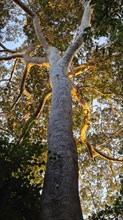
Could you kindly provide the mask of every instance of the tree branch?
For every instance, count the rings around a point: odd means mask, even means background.
[[[39,105],[35,113],[34,112],[34,117],[37,118],[39,118],[40,115],[43,110],[45,104],[47,100],[51,95],[52,94],[50,89],[48,92],[46,92],[40,100]]]
[[[85,63],[73,69],[73,71],[69,72],[68,73],[68,77],[71,78],[74,76],[78,76],[79,75],[85,71],[92,69],[94,69],[95,65],[94,63],[87,63],[89,64]]]
[[[108,100],[109,103],[111,107],[112,112],[119,117],[122,117],[122,115],[117,112],[118,111],[113,108],[113,103],[111,99],[113,98],[110,96],[115,96],[118,94],[112,93],[104,93],[97,89],[98,88],[87,86],[83,86],[81,87],[88,90],[92,90],[99,94],[99,95],[103,97],[107,100]]]
[[[94,147],[92,147],[93,151],[96,152],[96,157],[98,155],[99,156],[106,160],[110,161],[111,162],[116,162],[123,163],[123,157],[118,158],[118,159],[110,157],[106,155],[105,155]],[[120,160],[120,158],[121,158],[121,159]]]
[[[0,127],[0,131],[1,130],[7,133],[11,134],[12,132],[10,130]]]
[[[98,148],[105,144],[111,140],[112,140],[113,137],[119,132],[123,130],[123,127],[121,127],[121,128],[115,131],[112,135],[110,135],[112,136],[107,139],[102,143],[97,146],[97,148]]]
[[[23,93],[26,97],[27,105],[27,112],[25,116],[23,117],[27,120],[26,121],[29,119],[30,115],[31,101],[31,94],[26,90],[28,89],[24,89],[23,92]]]
[[[2,49],[4,50],[0,52],[7,52],[12,53],[12,54],[16,52],[16,51],[11,50],[7,48],[1,43],[0,42],[0,47],[4,48]]]
[[[110,157],[104,154],[98,150],[96,149],[98,148],[96,148],[90,144],[91,143],[86,142],[90,155],[93,155],[90,157],[95,158],[96,156],[100,156],[102,158],[111,162],[114,162],[123,163],[123,157],[116,158]]]
[[[31,54],[35,49],[34,45],[30,45],[26,51],[25,53],[21,54],[13,54],[12,56],[6,57],[2,57],[2,61],[3,59],[6,60],[10,60],[14,58],[20,57],[23,58],[26,64],[26,65],[22,79],[21,85],[20,88],[20,92],[18,96],[14,102],[11,108],[11,110],[13,109],[19,100],[22,94],[23,94],[25,83],[26,80],[31,67],[34,65],[49,67],[48,68],[50,67],[46,57],[41,58],[37,57],[32,57],[30,56]],[[4,81],[10,81],[12,78],[14,71],[16,67],[17,59],[16,60],[14,66],[12,70],[10,78],[6,80],[1,80]]]
[[[94,158],[93,153],[93,151],[91,146],[87,141],[86,143],[89,155],[91,158]]]
[[[51,95],[51,90],[50,90],[44,94],[40,100],[39,105],[36,110],[34,114],[28,119],[23,129],[19,139],[18,144],[21,143],[22,143],[22,141],[26,138],[29,133],[29,132],[33,125],[36,119],[38,119],[40,115],[43,110],[45,104],[48,99]]]
[[[14,2],[26,12],[33,20],[33,24],[35,31],[37,37],[40,43],[44,49],[44,50],[48,51],[47,50],[49,46],[49,45],[42,33],[40,22],[40,20],[38,16],[23,3],[19,0],[13,0],[13,2]]]
[[[77,52],[81,47],[83,43],[83,39],[84,31],[86,28],[91,26],[90,21],[91,23],[91,17],[93,10],[91,7],[90,2],[91,1],[87,1],[85,5],[84,3],[84,12],[82,18],[81,24],[79,28],[78,35],[75,39],[70,45],[65,52],[63,56],[63,61],[67,67],[68,66],[69,66],[73,58]]]
[[[29,73],[31,67],[29,66],[31,65],[26,65],[26,66],[23,76],[20,88],[20,92],[18,96],[12,106],[11,109],[12,110],[15,106],[19,100],[21,96],[22,95],[24,90],[25,82]]]
[[[32,65],[36,65],[41,67],[42,66],[49,68],[50,66],[48,61],[46,57],[41,57],[43,58],[37,57],[28,57],[28,60],[27,58],[28,63]]]
[[[33,65],[44,66],[49,67],[48,59],[45,57],[39,58],[41,57],[32,57],[31,54],[35,49],[35,46],[34,45],[30,45],[23,56],[25,61],[27,61],[25,62],[31,65]]]
[[[39,17],[36,15],[33,20],[33,24],[37,38],[40,43],[44,49],[46,52],[49,47],[49,45],[42,33],[40,21]]]
[[[114,95],[113,93],[104,93],[97,89],[97,88],[89,86],[83,86],[82,88],[86,89],[89,90],[87,89],[95,91],[97,93],[103,97],[106,97],[106,99],[110,99],[109,96]],[[107,96],[108,96],[109,97],[107,97]]]
[[[84,123],[81,129],[80,140],[81,138],[82,143],[85,143],[86,141],[86,133],[88,129],[90,126],[90,107],[87,101],[80,96],[82,95],[80,95],[75,87],[73,87],[71,91],[72,95],[76,100],[82,104],[84,116]]]
[[[14,2],[26,12],[30,17],[34,18],[35,14],[32,10],[31,10],[24,4],[19,0],[13,0],[13,2]]]
[[[4,57],[0,57],[0,61],[5,61],[19,58],[23,58],[23,54],[17,53],[18,54],[14,54],[10,56]]]
[[[11,78],[7,79],[0,80],[0,82],[5,82],[3,81],[11,82],[12,78],[13,78],[14,72],[16,68],[18,60],[16,59],[14,63],[14,65],[10,74],[10,77]]]

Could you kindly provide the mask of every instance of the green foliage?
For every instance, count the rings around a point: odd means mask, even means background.
[[[87,219],[90,220],[88,219],[94,220],[108,220],[106,219],[111,220],[119,220],[123,218],[123,195],[119,195],[114,201],[112,205],[106,205],[104,210],[102,210],[96,214],[94,214]]]
[[[81,20],[81,13],[78,12],[80,12],[81,4],[79,4],[77,0],[64,1],[55,1],[53,0],[49,1],[43,0],[45,1],[32,1],[31,6],[36,12],[41,19],[41,24],[43,33],[45,33],[46,38],[50,44],[51,43],[54,47],[55,45],[60,51],[64,51],[67,47],[72,39],[74,30],[75,30],[78,24]],[[33,42],[37,41],[35,38],[34,30],[32,28],[32,24],[28,18],[27,23],[27,25],[25,25],[24,30],[26,34],[29,38],[31,42],[33,39]]]
[[[116,0],[108,0],[110,1],[104,0],[99,0],[98,2],[94,0],[91,1],[92,6],[94,3],[95,11],[93,19],[93,24],[95,28],[95,31],[96,35],[101,36],[108,36],[110,35],[112,39],[112,34],[114,33],[116,37],[116,32],[119,32],[119,30],[122,26],[121,20],[122,10],[122,1]]]
[[[45,153],[45,147],[41,146],[39,142],[32,145],[26,142],[22,145],[17,146],[17,145],[9,141],[9,139],[5,136],[0,138],[0,211],[0,220],[9,220],[13,219],[18,220],[32,220],[39,219],[40,207],[40,193],[39,193],[42,188],[42,184],[43,180],[42,174],[44,173],[45,167],[46,158]]]

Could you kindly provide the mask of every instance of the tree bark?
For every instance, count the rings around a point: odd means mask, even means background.
[[[76,145],[75,141],[73,137],[72,128],[72,107],[71,88],[70,81],[66,74],[61,62],[54,63],[51,67],[50,73],[50,77],[52,86],[52,100],[48,131],[48,158],[45,176],[43,190],[41,198],[41,220],[83,220],[80,204],[78,192],[78,159]]]

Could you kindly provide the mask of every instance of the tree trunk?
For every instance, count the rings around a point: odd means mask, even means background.
[[[80,206],[80,202],[78,192],[78,159],[76,145],[75,141],[73,137],[72,128],[72,108],[71,87],[70,82],[67,76],[64,72],[63,66],[59,62],[59,64],[54,65],[50,72],[51,76],[52,90],[52,100],[48,131],[48,158],[45,176],[44,182],[44,186],[41,198],[41,220],[81,220],[83,219]]]

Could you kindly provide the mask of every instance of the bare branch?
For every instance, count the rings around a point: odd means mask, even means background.
[[[94,156],[93,155],[93,151],[91,146],[89,142],[86,142],[87,147],[88,149],[89,155],[92,159]]]
[[[42,33],[40,22],[40,20],[38,16],[23,3],[19,0],[13,0],[13,2],[14,2],[21,7],[31,18],[32,16],[33,22],[33,23],[36,35],[41,45],[43,46],[44,50],[47,50],[49,46],[49,45]]]
[[[11,131],[7,129],[0,127],[0,131],[1,130],[4,132],[11,134]]]
[[[26,97],[27,105],[27,112],[25,116],[24,117],[26,121],[29,119],[30,115],[31,101],[31,95],[29,91],[27,91],[26,87],[23,91],[23,93]]]
[[[23,58],[23,54],[17,53],[19,54],[14,54],[10,56],[4,57],[0,57],[0,61],[5,61],[19,58]]]
[[[24,4],[19,0],[13,0],[13,2],[14,2],[26,12],[30,17],[34,18],[35,14],[32,10],[31,10]]]
[[[49,67],[48,59],[45,57],[40,58],[42,57],[33,57],[31,56],[32,52],[36,49],[34,45],[30,45],[23,56],[24,59],[26,63],[27,63],[33,66],[34,65],[42,66]]]
[[[117,130],[107,139],[102,143],[97,146],[96,148],[98,148],[105,144],[111,140],[112,140],[113,137],[118,133],[123,130],[123,127],[121,127],[121,128]]]
[[[48,62],[46,57],[41,57],[43,58],[37,57],[28,57],[28,59],[26,59],[29,64],[32,65],[36,65],[41,67],[42,66],[49,68],[50,67],[49,62]]]
[[[91,151],[92,156],[90,157],[95,158],[97,156],[99,156],[104,159],[108,161],[113,162],[123,163],[123,157],[116,158],[110,157],[104,154],[98,150],[96,149],[98,148],[96,148],[89,143],[87,141],[86,143],[89,150],[89,154]]]
[[[79,28],[78,35],[75,39],[70,45],[65,52],[63,56],[63,61],[67,67],[68,66],[69,66],[73,58],[77,52],[81,47],[83,43],[83,39],[84,31],[86,28],[91,26],[91,17],[93,10],[91,7],[90,2],[91,1],[87,1],[85,5],[84,3],[84,12],[82,17],[82,21],[81,24]]]
[[[105,155],[94,147],[92,148],[95,153],[96,151],[96,156],[99,156],[106,160],[111,161],[109,162],[114,162],[123,163],[123,157],[118,158],[118,159],[110,157],[106,155]]]
[[[18,60],[16,59],[14,63],[14,65],[11,72],[10,77],[11,78],[7,79],[0,80],[0,82],[7,81],[8,82],[9,81],[10,83],[13,77],[14,73],[14,72],[16,68]]]
[[[12,106],[11,109],[12,110],[15,106],[19,100],[22,94],[23,94],[25,83],[26,80],[30,70],[30,65],[26,65],[26,66],[23,76],[20,88],[20,92],[18,96]]]
[[[83,98],[81,96],[78,92],[76,88],[74,86],[71,91],[72,95],[76,100],[82,104],[84,116],[84,123],[81,129],[81,130],[80,138],[83,144],[84,143],[86,142],[86,133],[88,129],[90,126],[90,107],[87,101]]]
[[[103,97],[106,97],[107,100],[110,100],[110,97],[109,96],[115,95],[112,93],[104,93],[97,89],[97,88],[89,86],[83,86],[82,88],[86,89],[89,90],[87,89],[95,91],[97,93]]]
[[[1,43],[0,42],[0,47],[4,48],[3,49],[3,51],[0,51],[1,52],[7,52],[12,53],[12,54],[16,52],[16,51],[11,50],[7,48]]]
[[[49,45],[42,33],[41,27],[40,20],[38,16],[35,16],[33,20],[33,24],[37,38],[38,38],[38,40],[43,47],[45,51],[46,50],[47,52],[47,50],[49,46]]]
[[[28,119],[22,131],[22,135],[21,133],[18,143],[18,144],[21,143],[22,143],[22,141],[26,138],[29,133],[29,132],[33,125],[36,119],[38,119],[40,115],[43,110],[45,104],[48,99],[51,95],[51,90],[50,90],[44,94],[40,100],[38,108],[37,108],[35,113]]]
[[[44,94],[42,98],[40,100],[39,105],[35,113],[34,112],[34,117],[37,118],[39,118],[40,115],[43,110],[45,104],[47,100],[51,95],[52,94],[50,89],[46,94]]]
[[[68,76],[69,78],[73,78],[74,76],[78,76],[79,75],[85,71],[92,69],[96,68],[95,67],[95,64],[93,63],[87,63],[89,64],[85,63],[75,68],[73,71],[69,72],[68,71]]]

